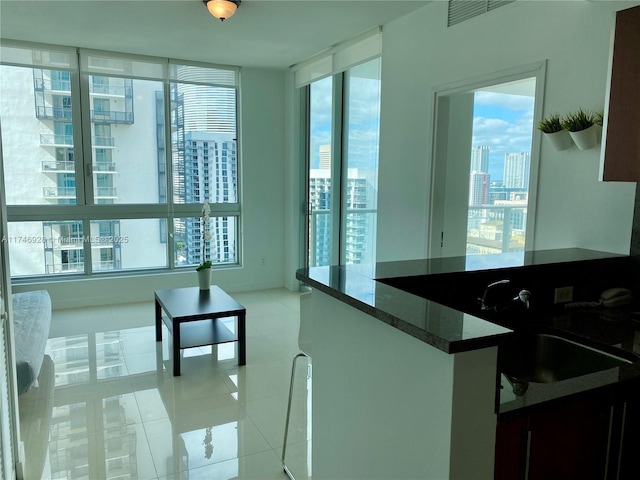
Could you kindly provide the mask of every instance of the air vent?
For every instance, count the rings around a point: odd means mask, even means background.
[[[448,7],[448,27],[462,22],[485,13],[510,3],[512,3],[516,0],[449,0]]]

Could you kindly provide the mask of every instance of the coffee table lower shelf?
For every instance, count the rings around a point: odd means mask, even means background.
[[[157,342],[162,341],[162,324],[166,326],[172,339],[173,371],[174,376],[180,376],[180,368],[181,350],[189,348],[233,342],[238,342],[238,366],[246,365],[246,309],[218,286],[212,285],[210,290],[202,291],[198,287],[194,287],[160,290],[154,291],[155,305],[155,333]],[[223,319],[233,319],[234,327],[229,328]]]
[[[238,341],[238,336],[231,331],[218,319],[205,319],[180,323],[180,343],[179,348],[183,349],[225,343]],[[172,323],[167,316],[163,315],[162,320],[174,339]]]

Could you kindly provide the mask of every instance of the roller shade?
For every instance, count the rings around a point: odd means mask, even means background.
[[[80,73],[85,74],[133,78],[160,81],[165,80],[237,88],[239,84],[239,67],[205,65],[172,60],[164,58],[123,54],[87,49],[78,49],[70,47],[29,44],[13,41],[1,40],[0,45],[0,63],[8,65],[65,70],[78,70],[78,56],[80,57]]]
[[[81,69],[82,73],[107,76],[114,76],[163,81],[164,80],[229,87],[238,87],[238,68],[232,67],[205,66],[156,57],[149,57],[126,55],[117,55],[110,52],[93,51],[81,49],[80,54]]]
[[[162,58],[113,55],[111,52],[104,52],[81,49],[81,69],[82,73],[104,76],[111,76],[128,77],[153,80],[164,80],[166,73],[167,60]]]
[[[170,63],[169,68],[169,79],[173,81],[195,83],[225,87],[236,87],[238,84],[238,68],[223,67],[216,68],[209,66],[203,67],[195,65],[185,65],[183,61],[178,63]]]
[[[75,48],[65,47],[40,46],[32,44],[28,45],[22,45],[18,42],[14,43],[9,41],[3,40],[0,44],[0,60],[1,64],[20,66],[42,67],[60,70],[71,70],[77,68],[77,56]]]
[[[291,67],[294,73],[295,87],[302,87],[322,78],[345,71],[354,66],[365,62],[381,55],[382,45],[382,27],[375,28],[351,40],[342,43],[315,57]]]

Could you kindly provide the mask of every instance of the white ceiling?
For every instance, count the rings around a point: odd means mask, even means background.
[[[331,0],[320,1],[310,0],[243,0],[234,17],[221,22],[210,15],[201,0],[77,0],[73,1],[49,0],[0,0],[0,36],[4,38],[99,49],[242,66],[283,68],[307,59],[336,44],[359,34],[377,25],[382,25],[424,6],[429,1],[417,0],[357,0],[353,1]]]

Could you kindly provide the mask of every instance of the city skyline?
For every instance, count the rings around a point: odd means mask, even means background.
[[[489,159],[489,173],[492,181],[502,181],[504,170],[504,155],[508,153],[531,152],[531,129],[533,122],[533,110],[535,97],[528,95],[520,95],[480,91],[474,93],[473,135],[472,142],[473,147],[486,145],[492,147]],[[316,94],[311,99],[311,108],[315,114],[311,126],[311,168],[319,168],[320,158],[317,146],[331,143],[332,109],[331,97],[332,85],[332,76],[313,83]],[[354,148],[351,161],[354,167],[366,167],[368,157]],[[373,95],[376,87],[374,81],[369,84],[364,78],[359,86],[362,96]],[[362,118],[376,118],[375,115],[369,115],[366,106],[367,102],[362,102],[361,106],[355,107]],[[370,131],[380,121],[376,119],[369,124],[361,122],[362,131]],[[363,136],[355,140],[361,145],[371,146],[370,137]],[[372,156],[377,154],[377,145],[375,151],[367,150]]]
[[[531,152],[533,112],[535,97],[531,96],[480,91],[475,93],[474,98],[473,131],[472,147],[488,145],[491,149],[489,160],[489,173],[492,181],[502,181],[504,170],[504,155],[508,153]]]
[[[472,143],[470,154],[469,193],[469,206],[467,214],[467,236],[466,255],[500,253],[524,250],[526,225],[533,125],[533,109],[535,99],[533,89],[535,82],[525,80],[512,85],[474,92]],[[517,95],[505,92],[514,90],[527,91],[527,95]]]

